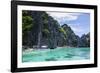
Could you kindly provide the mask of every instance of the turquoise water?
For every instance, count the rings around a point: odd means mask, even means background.
[[[63,48],[49,49],[35,50],[24,50],[22,54],[22,62],[35,62],[50,61],[61,61],[64,60],[62,61],[67,60],[65,61],[70,60],[79,60],[90,59],[90,48],[68,48],[63,47]]]

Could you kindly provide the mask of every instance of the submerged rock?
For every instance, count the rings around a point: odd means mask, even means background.
[[[55,58],[47,58],[49,59],[45,59],[45,61],[57,61],[57,59]]]

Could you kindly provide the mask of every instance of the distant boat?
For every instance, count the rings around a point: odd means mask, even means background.
[[[41,46],[42,49],[46,49],[49,48],[45,45]]]

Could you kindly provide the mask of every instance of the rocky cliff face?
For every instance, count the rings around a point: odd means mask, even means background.
[[[63,27],[62,28],[65,30],[66,34],[66,45],[73,47],[78,47],[78,41],[80,40],[79,36],[75,35],[75,34],[71,28],[66,24],[65,24],[61,26]]]
[[[60,47],[64,46],[79,47],[89,47],[90,38],[89,34],[85,35],[84,35],[80,38],[79,36],[75,35],[75,34],[71,28],[66,24],[65,24],[61,26],[60,25],[60,24],[45,12],[41,11],[24,11],[22,12],[23,16],[23,20],[22,23],[23,21],[22,26],[23,24],[22,30],[23,28],[22,32],[23,36],[22,35],[23,39],[23,46],[31,47],[36,46],[38,47],[36,48],[41,48],[41,46],[46,45],[47,47],[52,49],[57,47],[60,46]]]
[[[80,42],[79,47],[90,47],[90,33],[86,34],[83,34],[81,38],[80,37]]]

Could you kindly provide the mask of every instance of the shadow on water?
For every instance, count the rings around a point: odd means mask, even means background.
[[[57,61],[57,59],[55,58],[47,58],[49,59],[45,59],[45,61]]]

